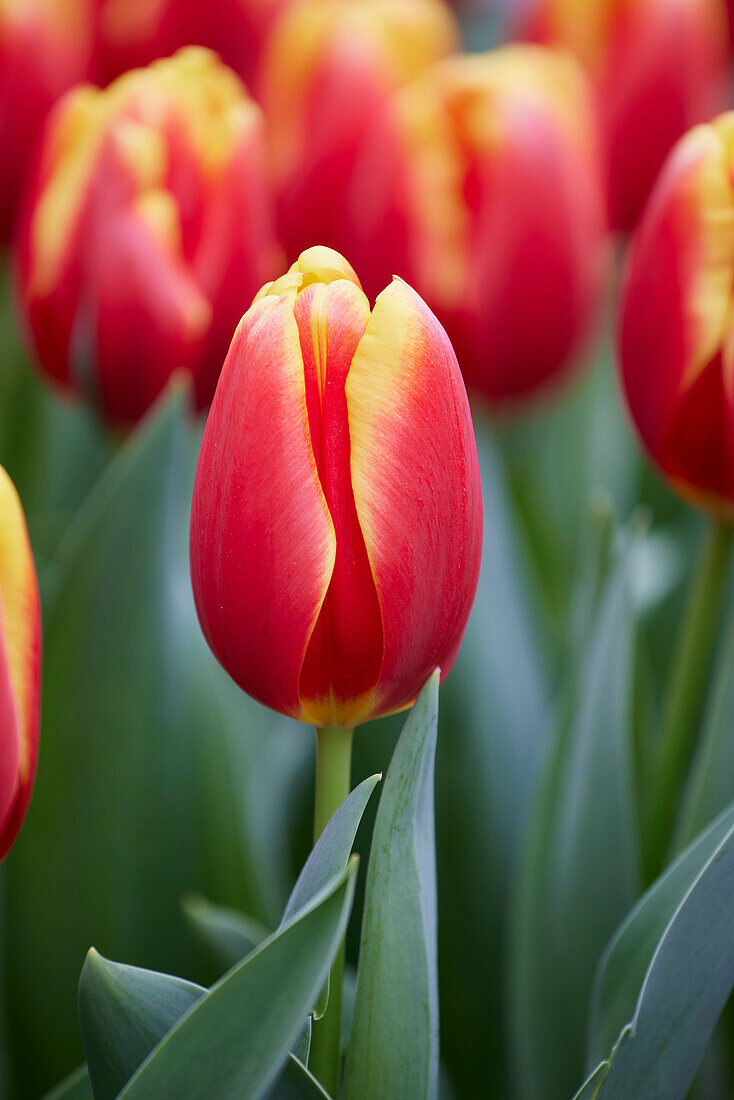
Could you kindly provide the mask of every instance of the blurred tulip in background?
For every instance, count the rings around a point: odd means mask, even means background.
[[[28,805],[35,777],[38,747],[41,647],[40,609],[37,579],[22,507],[15,489],[6,471],[0,466],[0,859],[6,855],[19,831]]]
[[[496,405],[527,397],[570,366],[596,318],[603,291],[607,243],[600,169],[590,96],[582,69],[570,56],[540,47],[514,46],[482,54],[456,56],[433,65],[386,103],[363,146],[351,196],[351,219],[359,244],[353,251],[369,294],[395,272],[414,284],[447,329],[467,382]]]
[[[303,254],[286,275],[264,288],[237,329],[208,420],[198,464],[191,521],[192,578],[199,619],[215,655],[243,689],[268,706],[312,724],[351,726],[410,705],[435,666],[447,674],[457,654],[477,585],[481,551],[482,508],[477,457],[469,409],[456,358],[443,330],[419,296],[401,280],[392,281],[371,309],[351,267],[331,249],[313,248]]]
[[[522,30],[529,39],[570,48],[586,65],[595,83],[600,121],[605,137],[610,218],[614,227],[625,231],[633,228],[663,161],[675,141],[692,125],[707,120],[725,105],[728,79],[725,0],[580,0],[535,0]]]
[[[275,185],[278,195],[280,232],[290,260],[315,243],[328,245],[350,255],[353,228],[348,219],[346,198],[360,141],[372,116],[390,92],[459,45],[458,26],[443,0],[305,0],[288,6],[274,30],[263,58],[259,92],[267,119]]]
[[[56,100],[75,83],[89,77],[93,37],[92,0],[0,0],[0,146],[2,150],[2,172],[0,176],[0,246],[6,243],[11,236],[20,193],[31,156],[45,117]]]
[[[264,40],[274,19],[287,0],[146,0],[94,0],[96,10],[94,79],[104,85],[128,69],[144,66],[187,45],[198,44],[216,50],[227,64],[251,87]]]
[[[63,98],[49,120],[28,194],[18,242],[19,294],[29,339],[44,371],[65,387],[90,394],[108,420],[123,426],[142,416],[178,368],[192,374],[199,408],[210,402],[235,325],[260,284],[272,274],[278,257],[264,157],[261,113],[235,74],[208,50],[195,47],[121,77],[104,91],[84,85]]]
[[[631,414],[642,441],[659,467],[685,494],[725,514],[734,515],[734,329],[732,318],[734,275],[734,112],[691,130],[673,150],[656,185],[633,242],[621,306],[619,345],[622,379]]]

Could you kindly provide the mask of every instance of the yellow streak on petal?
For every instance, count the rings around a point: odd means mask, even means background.
[[[344,703],[332,696],[310,699],[300,699],[301,710],[298,720],[317,727],[334,726],[351,729],[367,721],[374,712],[378,700],[376,689],[371,689],[361,695]]]
[[[719,118],[714,124],[697,127],[688,133],[677,155],[688,157],[695,168],[681,177],[684,181],[683,203],[689,203],[695,224],[697,254],[691,257],[692,271],[692,284],[688,292],[686,309],[690,319],[693,343],[688,355],[688,365],[682,381],[682,390],[691,386],[713,357],[729,343],[729,331],[732,321],[734,282],[734,192],[732,188],[731,175],[734,147],[734,112]],[[727,368],[725,362],[725,382],[731,387],[731,381],[727,381]]]
[[[113,140],[140,189],[162,185],[167,163],[166,126],[181,131],[205,173],[213,178],[225,170],[238,144],[262,125],[262,112],[249,97],[241,81],[213,52],[201,47],[186,47],[171,57],[158,60],[147,67],[125,73],[104,90],[86,86],[70,92],[63,101],[46,140],[47,182],[37,203],[32,223],[33,263],[30,291],[32,296],[44,296],[54,288],[72,226],[81,209],[105,139]]]
[[[567,53],[541,47],[520,45],[482,53],[452,56],[427,69],[423,75],[395,96],[396,117],[411,168],[412,206],[422,229],[414,262],[427,279],[426,292],[431,300],[449,309],[458,306],[472,288],[472,248],[470,218],[463,192],[468,159],[502,156],[502,147],[518,138],[524,111],[540,112],[559,127],[572,143],[593,155],[595,144],[591,97],[581,66]]]
[[[3,634],[8,658],[11,683],[20,721],[20,764],[22,780],[27,779],[30,765],[29,731],[34,720],[37,685],[35,681],[35,653],[38,642],[38,604],[37,581],[22,507],[14,486],[5,470],[0,465],[0,630]]]
[[[335,250],[325,246],[313,246],[303,252],[284,275],[262,287],[256,296],[255,301],[267,296],[289,296],[294,299],[301,290],[316,283],[328,284],[340,280],[347,280],[362,288],[359,280],[353,269],[343,256]]]
[[[368,59],[374,69],[375,81],[389,93],[421,72],[424,67],[458,48],[460,39],[456,21],[443,0],[332,0],[308,0],[288,6],[273,30],[265,55],[263,97],[268,118],[272,157],[277,180],[286,179],[298,162],[304,128],[304,112],[308,89],[332,51]]]
[[[168,152],[165,139],[162,133],[153,127],[134,119],[123,119],[115,126],[113,139],[121,157],[131,170],[141,188],[159,187],[164,180],[168,164]]]

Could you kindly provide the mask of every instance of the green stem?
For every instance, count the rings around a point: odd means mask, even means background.
[[[678,638],[665,697],[661,738],[654,755],[647,785],[649,797],[645,850],[646,881],[651,882],[662,869],[671,837],[677,805],[695,745],[708,681],[710,664],[717,636],[721,610],[730,564],[733,528],[729,523],[713,519],[694,581]]]
[[[351,759],[353,731],[337,727],[327,727],[316,730],[317,744],[314,820],[314,844],[319,837],[332,815],[350,792]],[[322,1018],[313,1024],[309,1068],[332,1097],[338,1096],[342,992],[345,952],[343,943],[331,968],[328,1006]]]

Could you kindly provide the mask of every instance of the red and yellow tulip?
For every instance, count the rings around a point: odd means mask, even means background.
[[[452,57],[432,66],[388,101],[364,143],[352,193],[352,224],[359,241],[353,252],[369,293],[395,271],[418,289],[448,332],[468,384],[486,396],[495,406],[524,398],[550,382],[571,364],[597,313],[603,287],[607,246],[602,180],[590,94],[582,69],[570,56],[540,47],[514,46],[487,53]]]
[[[7,854],[21,826],[31,794],[36,768],[38,745],[41,648],[40,610],[37,580],[22,508],[13,484],[4,469],[0,466],[0,860]]]
[[[436,665],[447,674],[458,651],[477,584],[481,550],[482,506],[475,442],[461,374],[446,334],[417,293],[397,279],[380,294],[372,310],[353,270],[340,255],[325,247],[304,252],[286,275],[264,287],[236,330],[207,423],[195,480],[190,544],[193,587],[201,625],[215,655],[243,689],[273,709],[314,724],[351,726],[410,705]]]
[[[2,170],[0,174],[0,246],[11,238],[20,193],[32,153],[46,115],[56,100],[75,83],[88,77],[92,50],[92,0],[0,0],[0,147],[2,151]]]
[[[621,373],[629,408],[641,439],[655,462],[683,493],[719,513],[734,517],[734,184],[734,112],[719,117],[714,123],[696,127],[680,140],[668,158],[634,238],[622,298],[619,335]]]
[[[104,85],[129,69],[144,66],[185,46],[195,44],[211,48],[250,85],[254,79],[261,49],[275,16],[288,0],[154,0],[94,0],[96,10],[95,79]]]
[[[428,64],[452,51],[459,44],[456,22],[442,0],[308,0],[288,6],[275,27],[264,55],[259,93],[267,119],[275,183],[279,198],[279,232],[290,258],[316,240],[344,251],[351,246],[351,228],[347,220],[346,197],[357,151],[370,118],[389,93],[419,73]]]
[[[587,67],[595,84],[601,124],[605,136],[610,218],[615,228],[626,230],[634,226],[665,157],[676,140],[692,125],[707,120],[724,106],[727,89],[727,36],[725,0],[536,0],[525,32],[533,40],[570,48]]]
[[[18,257],[20,297],[33,347],[43,368],[62,385],[91,394],[108,420],[125,426],[142,416],[177,369],[193,376],[199,408],[211,401],[222,360],[239,317],[259,285],[273,273],[278,257],[264,155],[261,113],[233,72],[204,48],[188,48],[145,69],[129,72],[103,91],[86,85],[71,92],[57,106],[46,129],[21,228]]]

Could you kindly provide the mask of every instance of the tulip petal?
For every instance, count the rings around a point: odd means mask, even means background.
[[[334,527],[336,539],[336,557],[330,585],[306,653],[300,683],[302,706],[316,724],[350,726],[359,722],[372,705],[372,690],[377,683],[383,656],[381,612],[356,510],[351,480],[349,428],[345,384],[354,354],[370,317],[369,303],[361,290],[352,281],[340,280],[308,286],[296,298],[295,313],[301,338],[311,439],[319,476]]]
[[[352,450],[351,465],[355,502],[382,612],[384,654],[377,694],[382,713],[408,706],[436,665],[447,675],[459,647],[477,583],[481,553],[481,490],[471,418],[458,364],[446,334],[421,298],[406,284],[397,278],[378,298],[352,364],[346,384]]]
[[[318,475],[310,439],[302,353],[291,300],[270,296],[255,302],[239,325],[222,372],[202,443],[194,490],[190,542],[192,580],[200,623],[214,654],[244,690],[269,707],[302,718],[298,681],[306,649],[326,594],[334,566],[337,541]]]
[[[0,859],[6,853],[16,835],[29,800],[37,762],[40,676],[40,609],[36,574],[21,505],[14,487],[6,472],[0,466],[0,743],[0,781],[6,781],[8,771],[17,755],[17,781],[12,786],[12,792],[0,793]]]
[[[627,272],[621,310],[620,353],[623,380],[630,409],[641,438],[659,465],[678,481],[734,495],[734,462],[722,433],[731,434],[721,420],[733,417],[731,394],[727,399],[721,376],[721,351],[729,332],[734,281],[734,193],[730,180],[728,148],[733,144],[726,125],[696,127],[679,144],[664,168],[636,237]],[[708,454],[710,474],[706,476],[700,462]],[[691,417],[684,415],[687,404],[691,403]]]

